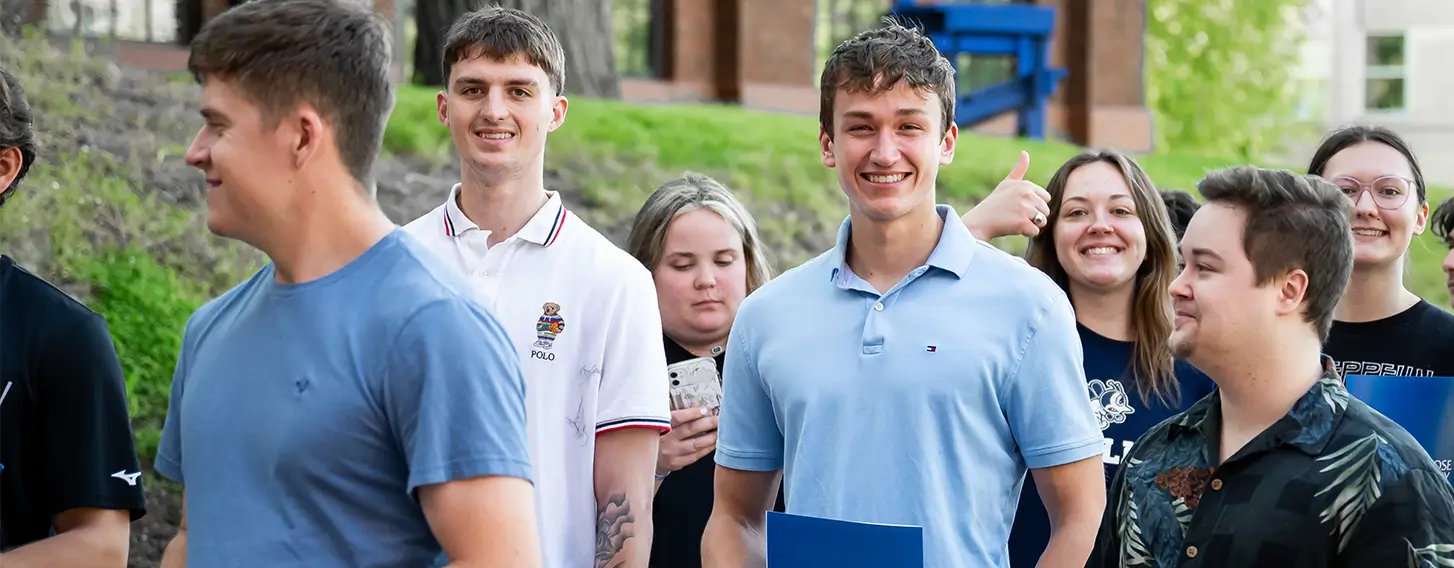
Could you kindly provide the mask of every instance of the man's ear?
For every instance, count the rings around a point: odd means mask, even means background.
[[[820,144],[821,158],[823,165],[829,168],[834,168],[836,165],[836,159],[833,153],[833,141],[829,133],[820,126]]]
[[[1293,269],[1278,279],[1278,295],[1276,301],[1276,312],[1279,316],[1302,312],[1309,282],[1309,275],[1303,269]]]
[[[9,189],[19,175],[24,163],[23,156],[19,148],[13,147],[0,149],[0,193],[3,193]]]
[[[951,164],[954,157],[959,131],[957,125],[951,122],[941,143],[940,166],[947,166]]]
[[[309,161],[315,158],[323,149],[323,145],[329,137],[330,132],[320,113],[310,105],[302,105],[289,119],[295,131],[295,136],[290,140],[291,150],[294,155],[295,167],[301,168]]]
[[[569,102],[565,96],[556,96],[552,104],[552,119],[547,126],[547,132],[554,132],[562,126],[566,118]]]

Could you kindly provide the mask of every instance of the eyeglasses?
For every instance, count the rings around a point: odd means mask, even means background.
[[[1413,188],[1411,180],[1397,176],[1386,176],[1380,177],[1367,184],[1346,176],[1341,176],[1332,180],[1354,204],[1358,203],[1361,193],[1366,191],[1371,195],[1376,206],[1382,209],[1397,209],[1406,203],[1409,195]]]

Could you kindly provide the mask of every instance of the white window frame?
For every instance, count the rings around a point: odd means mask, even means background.
[[[117,34],[116,40],[124,42],[148,43],[146,15],[148,5],[152,10],[150,45],[170,45],[176,42],[178,31],[176,11],[179,9],[175,0],[48,0],[43,18],[47,31],[62,34],[69,34],[73,32],[77,6],[89,13],[90,18],[82,22],[81,38],[110,39],[114,27]],[[116,21],[112,21],[110,7],[112,3],[118,4]]]
[[[1406,114],[1411,107],[1412,85],[1410,74],[1409,44],[1410,36],[1406,31],[1383,31],[1368,33],[1365,38],[1363,49],[1365,56],[1363,69],[1364,73],[1362,88],[1363,92],[1362,110],[1365,114],[1382,116]],[[1401,79],[1403,83],[1402,101],[1398,108],[1378,108],[1372,107],[1367,85],[1369,80]],[[1402,65],[1380,65],[1367,59],[1369,44],[1382,38],[1400,38],[1402,42]]]

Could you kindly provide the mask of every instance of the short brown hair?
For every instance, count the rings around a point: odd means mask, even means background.
[[[542,20],[528,13],[515,9],[491,6],[465,14],[452,24],[446,36],[442,61],[444,76],[447,82],[454,65],[468,58],[486,57],[500,62],[518,55],[547,74],[557,96],[565,92],[565,65],[563,49],[557,36]]]
[[[34,117],[18,78],[0,67],[0,149],[17,148],[21,154],[21,163],[18,174],[8,187],[0,187],[0,207],[16,191],[20,183],[24,179],[37,155],[37,144],[33,130]]]
[[[1069,276],[1058,258],[1054,235],[1070,176],[1079,168],[1096,163],[1106,163],[1119,171],[1129,190],[1146,237],[1145,257],[1136,272],[1131,318],[1131,330],[1134,336],[1133,370],[1137,389],[1143,402],[1149,403],[1153,397],[1168,405],[1180,399],[1180,391],[1169,346],[1174,314],[1168,290],[1177,270],[1176,241],[1167,211],[1151,179],[1130,156],[1112,150],[1084,151],[1059,167],[1045,188],[1051,197],[1049,204],[1051,212],[1042,231],[1029,241],[1026,257],[1028,263],[1050,276],[1066,293],[1070,293]]]
[[[260,106],[266,124],[271,127],[303,101],[314,106],[334,129],[342,161],[354,178],[367,185],[380,151],[386,120],[393,107],[395,94],[390,74],[392,37],[386,23],[371,10],[345,0],[252,0],[229,10],[207,23],[192,43],[187,69],[201,82],[212,76],[234,83],[242,95]]]
[[[838,91],[875,93],[888,91],[902,81],[925,95],[932,93],[939,97],[942,113],[942,132],[947,132],[954,119],[956,92],[954,69],[929,38],[919,30],[907,27],[890,17],[885,17],[883,27],[862,32],[838,45],[826,61],[820,80],[820,126],[831,141],[834,131],[834,105]]]
[[[1301,269],[1308,274],[1304,318],[1316,328],[1321,341],[1326,342],[1332,325],[1334,310],[1350,280],[1353,267],[1352,205],[1338,187],[1314,175],[1300,175],[1287,171],[1242,166],[1213,172],[1198,184],[1198,190],[1208,202],[1236,206],[1248,216],[1242,234],[1244,250],[1254,269],[1256,285],[1261,286],[1294,269]]]

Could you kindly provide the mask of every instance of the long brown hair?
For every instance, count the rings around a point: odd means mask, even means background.
[[[1069,177],[1077,168],[1098,162],[1112,165],[1120,171],[1130,191],[1146,236],[1146,255],[1137,272],[1134,284],[1131,329],[1135,343],[1133,351],[1133,370],[1142,401],[1148,403],[1152,395],[1170,406],[1181,398],[1169,344],[1173,321],[1173,313],[1169,288],[1177,272],[1176,240],[1165,205],[1150,178],[1132,158],[1115,151],[1085,151],[1062,165],[1045,188],[1052,197],[1049,205],[1051,213],[1038,236],[1030,239],[1026,256],[1028,263],[1046,273],[1069,295],[1069,277],[1059,260],[1055,247],[1054,232]]]

